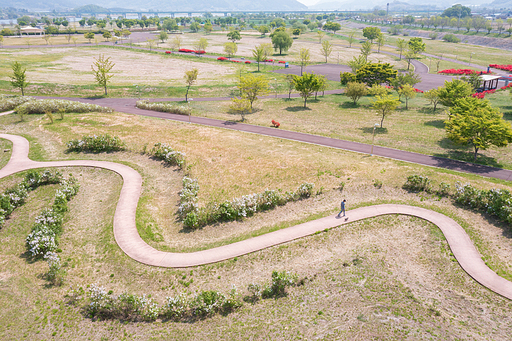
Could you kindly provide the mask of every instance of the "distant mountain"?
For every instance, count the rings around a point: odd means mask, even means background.
[[[149,11],[157,11],[161,12],[170,11],[177,12],[181,11],[185,12],[204,11],[234,11],[238,10],[255,11],[269,11],[308,10],[306,6],[296,0],[261,0],[257,1],[251,0],[238,0],[234,1],[224,0],[148,0],[144,1],[136,0],[89,0],[89,5],[97,5],[106,8],[125,8],[134,10]],[[27,9],[33,11],[71,11],[72,9],[84,6],[84,2],[79,0],[0,0],[0,7],[11,7]]]
[[[426,10],[435,8],[442,9],[449,7],[454,3],[453,0],[430,0],[427,2],[423,0],[394,1],[384,0],[320,0],[317,4],[308,7],[309,9],[316,10],[351,10],[372,9],[376,8],[385,9],[388,2],[390,11],[413,10]],[[483,6],[485,1],[479,0],[465,0],[460,2],[465,5],[479,5]],[[511,3],[512,0],[496,0],[493,2]],[[496,7],[506,7],[504,6],[493,6]]]

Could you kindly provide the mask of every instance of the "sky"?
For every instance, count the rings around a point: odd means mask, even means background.
[[[319,1],[320,0],[296,0],[301,3],[302,3],[307,6],[309,6],[313,5]]]

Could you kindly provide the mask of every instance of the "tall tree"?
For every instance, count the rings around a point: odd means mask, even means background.
[[[325,61],[327,64],[329,55],[331,54],[333,50],[333,46],[331,42],[327,40],[326,40],[322,42],[321,53],[324,57],[325,56],[326,61]]]
[[[397,41],[397,50],[399,51],[400,57],[400,61],[402,58],[402,54],[405,48],[406,48],[407,42],[406,43],[405,39],[398,38]]]
[[[105,92],[105,96],[107,96],[107,87],[110,80],[114,75],[114,74],[109,73],[115,65],[115,63],[111,61],[110,57],[105,58],[104,55],[100,55],[95,61],[91,67],[92,71],[94,72],[95,78],[98,84],[103,87]]]
[[[282,31],[278,31],[271,34],[272,44],[275,50],[279,50],[279,53],[281,56],[283,51],[287,51],[292,45],[293,43],[293,39],[286,32]]]
[[[24,96],[24,90],[27,86],[28,84],[26,74],[26,68],[23,67],[20,63],[16,61],[11,66],[11,67],[13,71],[13,75],[11,76],[11,80],[10,82],[13,87],[18,88],[21,90],[22,96]]]
[[[360,51],[361,51],[361,55],[364,56],[366,62],[368,61],[368,57],[371,53],[371,51],[373,43],[369,40],[366,41],[362,43]]]
[[[230,42],[228,42],[224,44],[224,51],[227,55],[228,53],[228,58],[230,58],[234,55],[235,55],[238,49],[238,47],[236,43]]]
[[[185,74],[184,78],[187,85],[187,88],[185,101],[188,101],[188,95],[190,87],[194,84],[197,79],[198,75],[198,69],[194,68],[194,69],[186,71]]]
[[[264,47],[261,43],[260,45],[256,46],[252,51],[253,56],[258,65],[258,73],[260,70],[260,63],[264,61],[266,59],[265,52],[265,45]]]
[[[399,99],[390,95],[384,96],[376,96],[374,101],[372,103],[374,109],[379,112],[376,114],[381,116],[380,128],[384,127],[383,126],[383,122],[386,116],[388,116],[394,112],[400,103]]]
[[[303,73],[303,69],[307,67],[307,65],[309,65],[311,60],[310,57],[310,50],[307,48],[301,48],[299,52],[298,61],[299,64],[301,68],[301,76]]]
[[[227,35],[228,40],[231,40],[234,44],[237,41],[241,40],[241,37],[242,39],[240,32],[238,30],[234,30],[230,32]]]
[[[305,73],[301,76],[294,76],[294,82],[295,90],[299,92],[301,96],[304,100],[304,108],[307,108],[307,100],[313,93],[317,87],[317,76],[312,73]]]
[[[207,39],[205,38],[201,38],[195,42],[194,47],[197,51],[205,51],[209,44]]]
[[[366,26],[363,30],[363,36],[369,40],[373,43],[373,40],[377,39],[381,33],[381,32],[380,28],[371,26],[367,27]]]
[[[257,97],[267,93],[269,86],[267,79],[263,76],[256,76],[251,74],[247,74],[246,76],[241,77],[239,85],[240,92],[243,99],[247,99],[249,101],[251,110],[252,111],[254,101],[257,100]]]
[[[477,158],[477,154],[479,150],[485,150],[491,146],[502,147],[507,146],[512,140],[512,129],[509,123],[502,119],[502,115],[498,109],[492,107],[487,100],[483,100],[471,97],[468,97],[457,100],[454,106],[450,108],[451,119],[445,122],[447,135],[449,139],[458,144],[472,145],[474,152],[474,162]]]
[[[438,88],[439,102],[445,106],[450,107],[454,106],[457,100],[463,98],[471,96],[474,90],[470,84],[459,79],[455,79],[451,81],[445,81],[444,87]]]

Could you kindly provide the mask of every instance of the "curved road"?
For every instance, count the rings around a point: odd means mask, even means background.
[[[4,134],[0,134],[0,138],[10,140],[13,144],[12,156],[7,165],[0,170],[0,179],[12,174],[29,169],[51,167],[81,166],[103,168],[116,172],[123,177],[123,185],[114,216],[114,233],[115,239],[120,248],[130,257],[139,262],[153,266],[181,268],[208,264],[225,260],[240,256],[307,236],[311,235],[317,232],[347,224],[351,222],[373,217],[392,214],[400,214],[418,217],[428,221],[439,227],[445,236],[454,255],[463,269],[478,282],[493,291],[507,298],[512,299],[512,283],[499,276],[486,266],[471,240],[462,227],[452,219],[442,214],[426,209],[410,206],[393,204],[364,207],[350,211],[350,218],[340,218],[336,216],[330,216],[294,226],[253,238],[211,249],[189,253],[177,253],[158,251],[144,242],[138,233],[136,226],[136,210],[142,188],[142,179],[139,173],[130,167],[117,163],[101,161],[81,160],[42,162],[33,161],[28,158],[29,146],[29,141],[20,136]]]

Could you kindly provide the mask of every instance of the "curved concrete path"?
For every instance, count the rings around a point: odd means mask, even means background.
[[[137,231],[135,219],[137,205],[141,191],[142,179],[139,173],[130,167],[120,164],[111,162],[87,160],[78,160],[43,162],[32,161],[28,158],[29,146],[29,141],[20,136],[5,134],[0,134],[0,138],[10,140],[13,144],[11,159],[5,167],[0,170],[0,179],[12,174],[25,170],[37,168],[79,166],[103,168],[116,172],[123,177],[123,184],[119,199],[114,216],[114,233],[115,239],[121,249],[131,258],[147,265],[178,268],[202,265],[221,261],[250,253],[307,236],[326,229],[340,226],[355,221],[377,216],[393,214],[400,214],[418,217],[428,221],[439,227],[445,236],[454,255],[463,269],[478,282],[493,291],[507,298],[512,299],[512,283],[499,276],[486,266],[471,240],[462,227],[452,219],[442,214],[430,210],[406,205],[388,204],[365,207],[351,210],[349,219],[330,216],[301,224],[253,238],[227,245],[207,250],[189,253],[175,253],[159,251],[153,248],[143,241]]]

